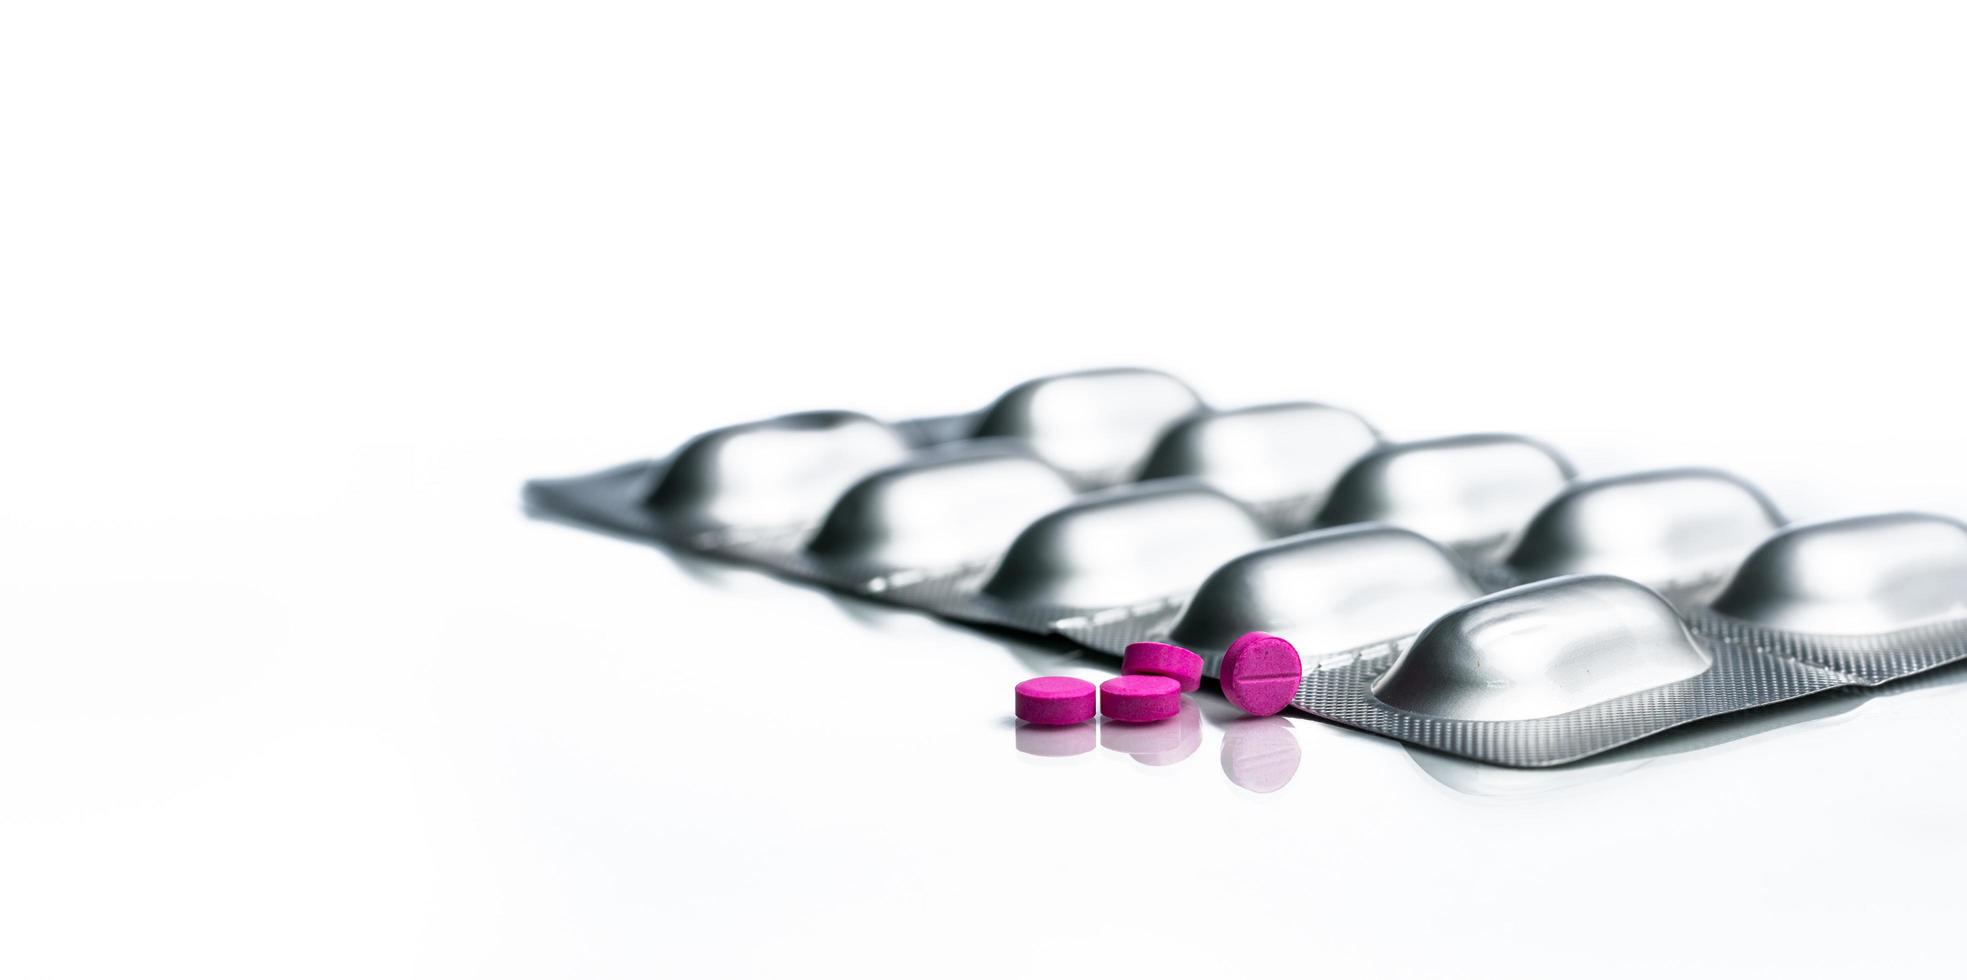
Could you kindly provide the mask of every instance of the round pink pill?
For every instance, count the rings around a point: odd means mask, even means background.
[[[1251,632],[1239,637],[1228,649],[1219,668],[1219,677],[1223,693],[1234,705],[1250,715],[1261,716],[1274,715],[1290,704],[1303,679],[1301,659],[1293,646],[1282,638],[1262,632]]]
[[[1179,712],[1181,701],[1181,684],[1172,678],[1155,675],[1127,675],[1107,680],[1100,685],[1099,704],[1101,713],[1112,720],[1124,722],[1151,722],[1173,717]]]
[[[1058,676],[1032,678],[1018,684],[1015,689],[1015,714],[1020,719],[1034,725],[1072,725],[1090,720],[1095,713],[1095,688],[1090,682],[1077,678]]]
[[[1124,650],[1122,662],[1122,673],[1128,675],[1154,675],[1170,677],[1178,681],[1182,692],[1192,692],[1198,689],[1203,670],[1203,659],[1198,655],[1182,647],[1158,642],[1144,641],[1129,644]]]

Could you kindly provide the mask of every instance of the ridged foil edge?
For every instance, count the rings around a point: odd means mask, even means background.
[[[1850,635],[1815,634],[1781,630],[1731,618],[1708,608],[1697,608],[1687,618],[1691,630],[1714,644],[1798,662],[1837,672],[1850,684],[1875,686],[1967,659],[1967,619],[1944,621],[1885,633]]]
[[[1714,665],[1695,677],[1544,718],[1501,721],[1470,721],[1417,714],[1389,707],[1373,697],[1370,686],[1414,639],[1407,637],[1321,660],[1306,674],[1292,705],[1316,717],[1418,746],[1489,763],[1522,768],[1548,767],[1581,759],[1693,721],[1772,704],[1846,685],[1846,679],[1834,672],[1797,661],[1759,654],[1722,643],[1705,643]]]

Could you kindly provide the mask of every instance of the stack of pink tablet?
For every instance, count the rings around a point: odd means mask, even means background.
[[[1189,649],[1161,642],[1136,642],[1124,649],[1121,676],[1104,681],[1097,689],[1097,711],[1112,721],[1134,723],[1154,722],[1175,716],[1180,709],[1181,695],[1199,688],[1205,661]],[[1288,641],[1267,633],[1253,632],[1242,635],[1227,649],[1218,673],[1224,696],[1244,712],[1256,716],[1275,715],[1290,703],[1302,675],[1300,656]],[[1016,685],[1015,710],[1017,718],[1034,725],[1076,725],[1091,720],[1096,712],[1096,690],[1090,682],[1071,677],[1051,676],[1030,679]]]

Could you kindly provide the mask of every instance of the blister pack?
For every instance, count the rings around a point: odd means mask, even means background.
[[[1357,512],[1364,522],[1302,533],[1254,550],[1212,572],[1179,614],[1140,624],[1070,628],[1074,640],[1114,654],[1144,635],[1201,651],[1213,673],[1215,657],[1238,635],[1253,629],[1285,635],[1311,654],[1346,650],[1411,634],[1447,609],[1508,587],[1564,576],[1599,573],[1629,578],[1688,608],[1711,594],[1747,554],[1785,522],[1763,493],[1733,475],[1710,469],[1663,470],[1584,480],[1529,482],[1520,492],[1441,494],[1444,487],[1494,488],[1500,484],[1434,466],[1412,491],[1446,496],[1423,509],[1388,492],[1389,506]],[[1531,444],[1488,435],[1478,444],[1523,455]],[[1473,463],[1507,460],[1497,451]],[[1445,528],[1466,528],[1460,538],[1441,533]],[[1435,442],[1469,446],[1468,438]],[[1480,474],[1491,466],[1468,467]]]
[[[1864,516],[1788,527],[1759,545],[1744,561],[1718,597],[1693,609],[1692,625],[1699,635],[1731,647],[1751,650],[1831,670],[1857,684],[1876,686],[1967,657],[1967,526],[1956,520],[1931,514],[1897,513]]]
[[[1761,491],[1722,470],[1676,469],[1581,480],[1556,450],[1520,435],[1476,434],[1391,443],[1353,412],[1309,402],[1215,410],[1175,377],[1142,369],[1109,369],[1032,379],[977,412],[887,424],[853,412],[810,412],[706,432],[664,459],[526,487],[534,512],[764,567],[793,578],[964,621],[1055,634],[1112,655],[1141,639],[1173,643],[1201,653],[1210,675],[1235,638],[1255,630],[1287,637],[1301,653],[1305,671],[1294,705],[1318,717],[1466,757],[1524,767],[1568,762],[1689,721],[1843,686],[1876,684],[1967,657],[1967,527],[1943,517],[1899,513],[1791,527]]]
[[[526,500],[538,512],[764,566],[787,575],[961,620],[1047,632],[1056,624],[1177,603],[1203,574],[1238,553],[1311,520],[1346,467],[1380,444],[1375,430],[1351,411],[1313,403],[1270,404],[1226,411],[1209,410],[1185,384],[1163,373],[1136,369],[1106,369],[1036,379],[1014,387],[978,413],[886,425],[849,411],[808,413],[734,426],[698,436],[665,460],[632,464],[585,477],[529,483]]]
[[[1905,513],[1873,515],[1786,527],[1760,541],[1713,587],[1672,563],[1640,559],[1629,570],[1652,569],[1667,582],[1692,583],[1676,603],[1628,578],[1600,574],[1570,575],[1518,586],[1459,605],[1430,621],[1418,633],[1311,658],[1295,704],[1314,715],[1454,754],[1511,765],[1551,765],[1590,755],[1686,722],[1850,685],[1876,686],[1967,658],[1967,526],[1943,516]]]

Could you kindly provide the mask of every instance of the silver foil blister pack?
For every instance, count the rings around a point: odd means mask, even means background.
[[[1723,591],[1693,611],[1692,628],[1710,641],[1829,669],[1857,684],[1876,686],[1967,657],[1967,527],[1957,520],[1929,514],[1895,512],[1792,526],[1770,537],[1747,556]]]
[[[1270,404],[1225,411],[1210,410],[1181,382],[1157,371],[1111,369],[1040,378],[1015,386],[979,413],[886,425],[852,412],[809,413],[735,426],[699,436],[668,458],[566,480],[537,481],[527,487],[528,504],[546,514],[767,567],[783,574],[961,620],[1047,632],[1057,624],[1131,614],[1181,601],[1208,569],[1310,518],[1340,473],[1379,443],[1377,432],[1352,412],[1313,403]]]
[[[1949,518],[1925,514],[1881,514],[1784,527],[1755,545],[1718,586],[1685,592],[1677,603],[1629,578],[1601,574],[1569,575],[1514,587],[1456,607],[1414,634],[1310,659],[1295,704],[1313,715],[1455,754],[1510,765],[1549,765],[1577,759],[1691,721],[1846,686],[1876,686],[1967,658],[1967,527]]]
[[[761,566],[789,577],[964,621],[1060,635],[1113,655],[1135,640],[1158,639],[1198,651],[1212,674],[1230,641],[1254,629],[1285,636],[1301,651],[1306,671],[1295,705],[1321,718],[1465,757],[1518,766],[1551,766],[1691,721],[1848,685],[1874,685],[1967,657],[1967,528],[1949,518],[1901,513],[1790,527],[1761,491],[1725,471],[1686,468],[1581,480],[1556,450],[1520,435],[1478,434],[1389,443],[1354,413],[1308,401],[1217,410],[1172,376],[1136,368],[1042,377],[1011,388],[982,411],[888,424],[853,412],[810,412],[711,431],[660,460],[527,486],[535,513]]]

